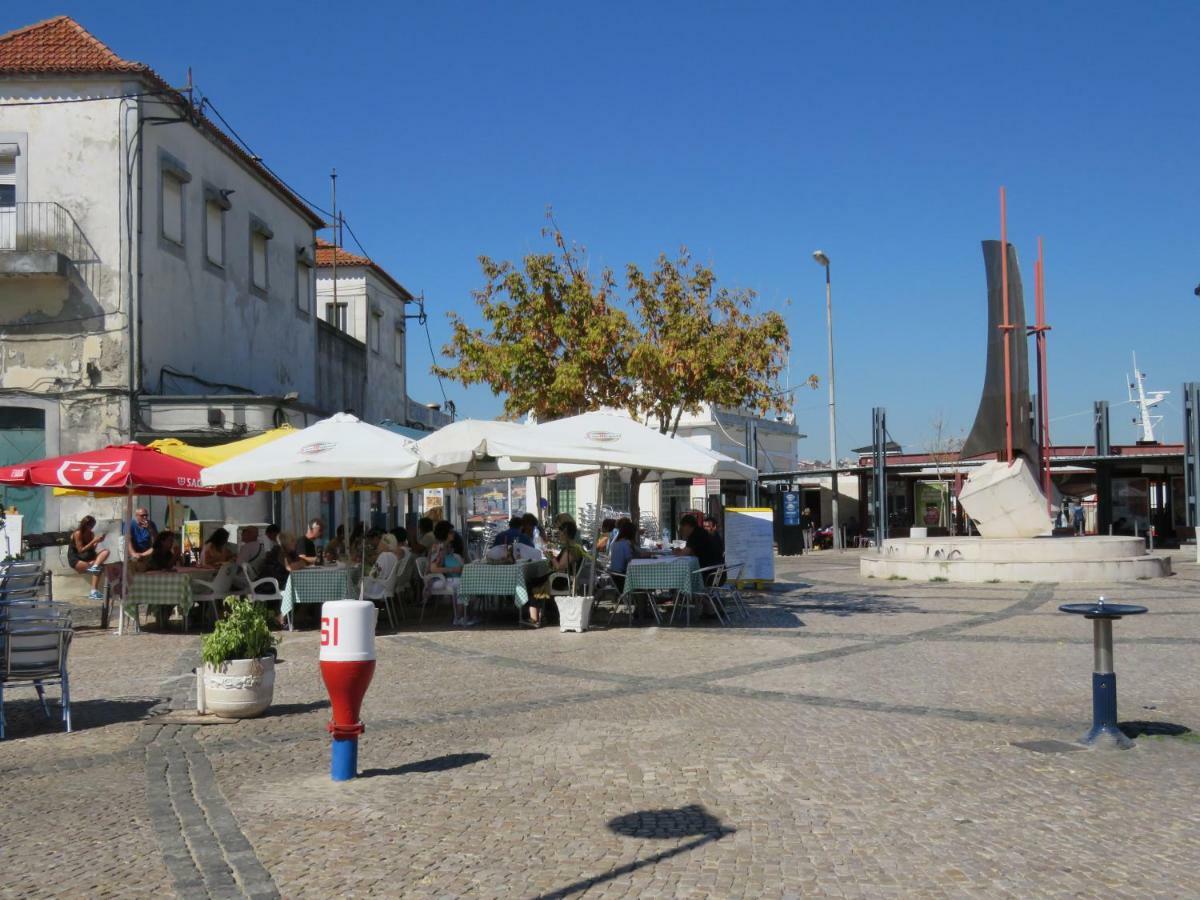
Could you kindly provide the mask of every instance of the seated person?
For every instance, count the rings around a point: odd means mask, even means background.
[[[224,528],[218,528],[204,544],[200,566],[206,568],[219,569],[223,564],[236,560],[236,555],[229,543],[229,532]]]
[[[304,555],[299,552],[299,543],[295,537],[288,533],[281,533],[280,538],[280,545],[284,567],[288,573],[299,571],[311,565]],[[280,582],[281,588],[284,582]]]
[[[717,522],[716,518],[710,515],[706,515],[703,519],[703,528],[715,541],[720,551],[721,561],[724,562],[724,539]]]
[[[437,522],[431,533],[434,539],[427,555],[429,562],[429,571],[433,571],[434,565],[440,563],[447,550],[447,546],[450,536],[454,530],[448,521],[442,520]]]
[[[167,531],[158,533],[154,540],[150,554],[146,561],[146,571],[175,571],[180,559],[180,553],[175,540],[175,533]]]
[[[310,566],[319,563],[316,541],[320,539],[323,533],[323,522],[318,518],[314,518],[310,522],[307,532],[297,542],[297,552]]]
[[[68,547],[68,563],[77,573],[91,575],[91,590],[89,596],[89,600],[102,600],[103,596],[99,589],[99,582],[102,568],[109,556],[109,550],[97,550],[98,546],[105,538],[105,534],[94,535],[96,520],[92,515],[85,515],[72,535]]]
[[[402,549],[393,535],[389,533],[379,538],[378,553],[364,583],[364,599],[385,599],[386,584],[394,572],[399,575],[399,569],[408,553],[407,549]],[[393,590],[399,590],[399,583],[393,585]]]
[[[454,611],[454,625],[469,626],[478,622],[470,616],[468,605],[460,603],[458,588],[465,560],[465,550],[461,537],[449,527],[449,523],[439,521],[438,526],[446,525],[441,552],[437,554],[437,558],[430,563],[429,574],[441,576],[453,597]]]
[[[640,554],[635,545],[635,536],[632,521],[623,517],[617,527],[617,538],[610,546],[609,572],[621,575],[626,574],[629,563],[632,559],[638,558]]]
[[[674,551],[675,555],[696,557],[699,567],[703,569],[723,564],[723,554],[714,537],[699,526],[694,515],[688,514],[681,517],[679,529],[680,536],[685,542],[684,548]],[[712,583],[714,573],[705,573],[706,582]]]
[[[128,525],[126,541],[126,547],[130,564],[134,571],[143,571],[153,549],[154,542],[159,532],[154,522],[150,520],[148,510],[144,507],[138,507]]]
[[[433,547],[439,542],[434,534],[434,523],[432,519],[428,517],[423,517],[418,520],[417,533],[415,538],[414,549],[420,554],[428,556]]]
[[[518,541],[528,546],[532,546],[540,550],[544,550],[545,544],[545,534],[536,515],[527,512],[521,518],[521,534],[528,538],[528,541]]]
[[[335,530],[335,535],[325,546],[323,555],[327,562],[335,562],[345,558],[347,546],[345,536],[345,525],[338,525]]]
[[[497,535],[494,542],[494,546],[504,546],[520,542],[533,547],[533,540],[531,534],[526,534],[522,517],[514,516],[509,519],[509,527]]]
[[[568,521],[561,526],[558,533],[560,550],[554,560],[553,567],[554,571],[571,573],[575,573],[578,569],[586,555],[586,551],[578,540],[578,532],[577,527],[573,521]]]
[[[597,552],[605,552],[609,550],[612,543],[616,540],[617,524],[616,520],[611,518],[605,518],[602,523],[599,536],[596,543],[596,548]]]
[[[256,577],[266,552],[263,545],[259,539],[259,534],[257,526],[245,526],[241,532],[241,542],[238,547],[236,561],[240,569],[243,564],[249,567],[252,576]]]

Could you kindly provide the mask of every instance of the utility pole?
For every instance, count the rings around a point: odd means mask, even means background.
[[[337,267],[339,236],[336,181],[338,176],[334,167],[331,171],[331,186],[333,221],[332,225],[333,229],[332,277],[333,289],[333,313],[335,321],[330,324],[337,328],[336,321],[338,313],[338,290]]]

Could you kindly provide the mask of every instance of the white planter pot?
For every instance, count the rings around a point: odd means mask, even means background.
[[[574,631],[582,633],[588,629],[590,622],[590,615],[593,604],[593,597],[587,596],[564,595],[553,598],[558,608],[561,632]]]
[[[215,667],[205,662],[203,669],[203,697],[198,705],[200,711],[231,718],[258,717],[268,708],[272,700],[275,674],[275,656],[265,656],[258,659],[230,660]]]

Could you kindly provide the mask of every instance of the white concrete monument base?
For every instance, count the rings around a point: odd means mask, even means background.
[[[864,577],[922,580],[943,579],[953,582],[1060,582],[1127,581],[1171,575],[1170,557],[1147,554],[1143,539],[1136,537],[1102,536],[1078,537],[987,538],[975,537],[950,537],[893,539],[884,541],[881,553],[869,552],[860,559],[860,572]]]

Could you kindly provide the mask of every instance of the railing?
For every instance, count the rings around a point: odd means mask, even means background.
[[[0,252],[9,251],[20,253],[43,252],[56,252],[64,256],[74,264],[84,282],[94,291],[97,286],[93,283],[100,269],[99,257],[71,213],[59,203],[51,201],[17,202],[14,207],[0,207]]]

